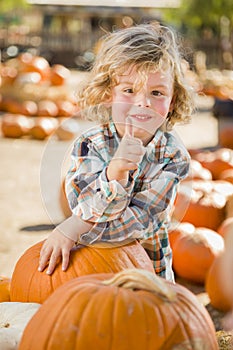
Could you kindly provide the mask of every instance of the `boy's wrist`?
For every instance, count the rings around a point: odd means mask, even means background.
[[[114,166],[113,168],[110,163],[107,169],[106,175],[108,180],[110,181],[115,180],[119,181],[121,184],[122,182],[127,184],[128,180],[129,172],[127,171],[120,171]]]
[[[74,215],[71,215],[71,216],[61,223],[56,227],[64,236],[76,242],[79,240],[81,234],[88,232],[92,227],[94,225],[84,221],[78,217]]]

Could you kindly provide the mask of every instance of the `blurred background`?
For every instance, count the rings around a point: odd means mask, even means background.
[[[81,82],[85,79],[94,60],[101,36],[112,29],[123,28],[150,21],[161,22],[175,29],[179,35],[183,48],[183,65],[185,76],[196,93],[196,108],[191,123],[177,126],[175,130],[190,152],[191,158],[191,176],[181,185],[175,205],[174,216],[176,221],[191,224],[193,231],[200,227],[213,230],[218,240],[212,240],[205,235],[197,239],[193,238],[193,245],[188,244],[185,248],[188,261],[182,260],[181,272],[174,263],[185,253],[180,253],[173,249],[174,267],[177,279],[183,278],[182,268],[189,265],[193,270],[182,283],[201,296],[202,301],[210,312],[217,330],[222,328],[221,318],[225,309],[216,306],[204,286],[207,272],[219,250],[219,235],[224,231],[221,227],[233,229],[233,11],[232,0],[42,0],[0,0],[0,198],[0,276],[11,276],[16,263],[25,250],[35,243],[46,238],[56,225],[70,215],[63,189],[63,180],[70,163],[70,153],[74,139],[93,124],[80,118],[75,96]],[[201,281],[194,278],[197,271],[203,273]],[[230,226],[224,223],[230,219]],[[201,266],[208,266],[206,270]]]
[[[107,32],[117,28],[126,28],[132,25],[150,21],[157,21],[170,26],[178,32],[184,49],[184,67],[185,75],[196,93],[196,108],[191,124],[177,126],[176,131],[196,161],[193,170],[197,177],[201,178],[201,164],[207,169],[209,163],[196,153],[207,153],[214,159],[219,156],[226,169],[233,171],[233,40],[233,13],[232,0],[210,0],[206,2],[202,0],[82,0],[0,0],[0,7],[0,156],[1,161],[0,184],[0,274],[11,275],[16,261],[25,249],[48,235],[56,224],[63,220],[69,213],[62,188],[63,179],[68,167],[69,155],[74,139],[86,128],[93,125],[80,119],[75,96],[80,83],[86,76],[94,60],[100,37]],[[208,170],[208,180],[218,180],[224,175]],[[232,181],[232,173],[228,177],[228,182]],[[216,153],[220,148],[225,151]]]

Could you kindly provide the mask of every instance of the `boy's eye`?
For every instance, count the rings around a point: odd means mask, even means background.
[[[160,96],[163,94],[161,92],[157,90],[153,90],[151,93],[152,95],[156,96]]]
[[[123,90],[125,91],[123,92],[128,93],[133,93],[134,92],[132,88],[128,88]]]

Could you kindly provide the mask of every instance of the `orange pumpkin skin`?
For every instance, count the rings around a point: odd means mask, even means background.
[[[34,124],[30,130],[30,134],[32,138],[34,138],[38,140],[43,140],[47,138],[53,134],[56,130],[58,126],[58,122],[56,118],[50,117],[38,117],[34,118]]]
[[[180,237],[176,240],[173,246],[173,268],[176,275],[183,278],[191,281],[197,283],[203,284],[205,281],[207,273],[216,256],[217,256],[223,251],[224,247],[224,241],[222,237],[216,232],[207,228],[200,228],[195,228],[195,232],[185,231],[183,230]]]
[[[50,80],[51,84],[57,86],[64,85],[67,81],[71,74],[70,70],[66,67],[63,65],[59,64],[55,64],[51,67],[50,72]]]
[[[225,219],[218,228],[217,231],[223,238],[231,232],[233,232],[233,217],[229,217]]]
[[[220,173],[219,178],[222,180],[230,182],[232,185],[233,183],[233,169],[227,169],[229,170],[225,170]]]
[[[30,118],[27,117],[22,115],[5,114],[2,119],[1,127],[2,133],[4,137],[13,138],[19,138],[28,135],[32,125]]]
[[[215,151],[206,151],[198,153],[194,156],[194,159],[198,160],[202,165],[203,167],[208,169],[212,174],[214,180],[220,179],[220,175],[222,171],[230,169],[233,169],[233,150],[226,148],[221,148]]]
[[[113,274],[96,274],[73,279],[55,291],[32,318],[26,327],[19,346],[19,350],[61,350],[94,350],[98,349],[105,350],[127,350],[131,349],[136,350],[207,349],[218,350],[214,327],[209,315],[203,306],[189,290],[182,286],[165,281],[176,294],[176,299],[172,302],[164,300],[156,294],[142,289],[126,289],[120,286],[105,286],[102,281],[111,278]]]
[[[10,301],[10,285],[11,279],[3,276],[0,276],[0,302],[5,302]]]
[[[221,277],[221,255],[219,255],[219,256],[215,258],[207,274],[205,282],[205,289],[210,299],[210,302],[213,307],[224,312],[230,311],[232,307],[232,302],[224,291],[225,291],[223,283],[224,282]]]
[[[170,227],[172,228],[169,231],[169,240],[172,251],[174,246],[175,245],[177,240],[183,235],[187,233],[187,232],[191,234],[195,232],[195,226],[190,223],[186,222],[182,222],[178,224],[177,225],[175,228]]]
[[[71,251],[69,267],[64,273],[59,262],[52,276],[47,275],[45,269],[42,273],[38,271],[39,260],[40,252],[43,242],[38,242],[27,250],[18,261],[13,272],[10,291],[10,297],[11,301],[31,302],[36,302],[41,303],[48,298],[49,295],[53,293],[56,288],[73,278],[88,274],[96,273],[117,272],[127,268],[137,267],[154,272],[153,265],[143,247],[136,240],[131,243],[117,247],[96,248],[93,246],[83,246],[75,248]]]
[[[204,168],[200,162],[194,159],[191,159],[190,162],[190,175],[183,181],[186,181],[192,179],[208,180],[212,180],[212,174],[208,169]]]
[[[59,112],[58,109],[57,104],[53,101],[48,99],[48,100],[43,99],[45,100],[40,100],[38,103],[38,116],[45,117],[57,117]]]
[[[228,126],[224,128],[219,130],[219,143],[221,147],[233,149],[233,126],[229,125]]]
[[[197,227],[206,227],[213,230],[216,230],[225,218],[226,212],[225,208],[228,198],[227,194],[231,194],[233,189],[232,185],[226,181],[207,181],[195,180],[191,182],[188,181],[181,185],[179,192],[177,194],[174,206],[173,216],[178,221],[191,223]],[[186,203],[186,210],[184,213],[184,203]],[[186,186],[188,190],[181,190]],[[189,187],[192,188],[191,194]],[[191,184],[188,186],[184,184]]]

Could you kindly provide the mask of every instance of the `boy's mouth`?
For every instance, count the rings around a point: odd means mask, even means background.
[[[132,115],[130,115],[130,117],[139,121],[144,122],[150,120],[152,117],[150,115],[134,114]]]

